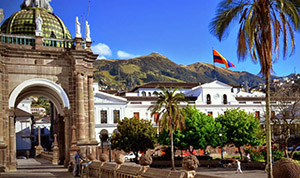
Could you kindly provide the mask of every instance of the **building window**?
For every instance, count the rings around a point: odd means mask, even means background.
[[[207,94],[207,104],[211,104],[211,98],[210,94]]]
[[[102,110],[101,113],[101,123],[103,124],[107,124],[107,111],[106,110]]]
[[[213,112],[209,111],[211,112],[208,112],[208,116],[213,116]]]
[[[140,119],[139,112],[134,112],[134,117],[138,119]]]
[[[142,102],[129,102],[132,104],[142,104]]]
[[[120,111],[118,110],[114,110],[113,113],[113,117],[114,123],[118,123],[118,120],[120,120]]]
[[[260,112],[258,111],[255,112],[255,117],[258,119],[260,119]]]
[[[234,91],[234,88],[231,88],[231,93],[235,92]]]
[[[142,91],[142,96],[146,96],[146,92],[144,91]]]
[[[223,96],[223,104],[227,104],[227,95],[225,93]]]
[[[259,101],[257,102],[253,102],[253,104],[263,104]]]
[[[151,96],[151,92],[148,92],[148,96]]]

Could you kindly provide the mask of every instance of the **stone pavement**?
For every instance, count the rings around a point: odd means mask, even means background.
[[[263,171],[265,170],[241,170],[244,172],[241,174],[236,173],[236,169],[238,168],[213,168],[201,167],[196,169],[197,173],[205,175],[218,176],[218,177],[231,178],[267,178],[267,174]],[[135,165],[135,163],[131,162],[125,162],[125,164],[130,165]],[[176,170],[183,170],[183,168],[176,167]],[[172,168],[168,167],[170,168],[162,168],[170,170]]]
[[[63,178],[73,178],[72,174],[68,172],[66,168],[65,169],[62,165],[56,166],[52,165],[51,162],[43,159],[17,159],[18,166],[17,167],[17,171],[13,172],[4,173],[0,173],[0,177],[3,178],[54,178],[58,177]]]
[[[267,176],[267,174],[263,171],[265,170],[242,170],[243,172],[242,174],[238,173],[236,173],[236,168],[205,168],[201,167],[197,169],[197,173],[199,173],[207,175],[212,175],[221,177],[236,178],[266,178]]]
[[[62,166],[55,166],[50,163],[52,162],[42,159],[18,159],[18,168],[16,172],[0,173],[0,178],[53,178],[57,177],[62,178],[73,178],[72,174],[67,171],[67,169]],[[267,178],[266,173],[262,170],[243,170],[243,174],[235,174],[236,168],[207,168],[201,167],[197,169],[197,173],[200,173],[206,175],[213,175],[226,178]],[[126,162],[126,164],[130,165],[135,163]],[[179,171],[183,168],[178,168]],[[170,169],[169,167],[164,169]]]

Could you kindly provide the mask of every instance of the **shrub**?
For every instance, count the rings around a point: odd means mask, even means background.
[[[283,158],[284,156],[283,152],[276,147],[273,146],[272,149],[272,157],[274,162],[275,162]],[[267,153],[266,148],[262,149],[261,151],[263,155],[265,160],[266,160],[266,157]]]
[[[264,159],[264,156],[260,150],[249,148],[250,149],[246,149],[245,152],[246,156],[249,152],[251,160],[252,161],[259,161]]]

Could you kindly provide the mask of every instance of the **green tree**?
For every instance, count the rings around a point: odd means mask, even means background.
[[[283,41],[283,56],[286,56],[288,48],[288,34],[290,37],[292,50],[291,55],[295,47],[294,38],[294,30],[296,31],[300,26],[300,0],[222,0],[218,7],[216,16],[211,23],[211,32],[221,41],[226,33],[226,31],[233,20],[239,20],[238,45],[237,52],[240,59],[245,60],[248,50],[254,62],[259,61],[261,68],[260,73],[265,77],[266,87],[266,124],[267,146],[267,158],[268,178],[272,178],[272,168],[271,164],[272,160],[271,143],[270,112],[270,74],[273,62],[277,60],[279,55],[279,38],[282,37]],[[273,59],[273,52],[275,56]]]
[[[51,113],[51,105],[49,99],[46,98],[41,96],[36,97],[38,98],[37,102],[36,100],[32,100],[32,106],[36,106],[45,108],[47,116],[48,115]],[[40,115],[39,117],[41,117]]]
[[[157,113],[157,117],[161,122],[162,128],[167,130],[170,134],[171,140],[171,154],[172,170],[175,170],[174,154],[173,133],[173,132],[177,127],[180,131],[182,126],[184,126],[184,115],[180,103],[186,101],[185,97],[186,96],[177,90],[179,90],[178,88],[172,89],[168,89],[164,87],[165,88],[161,88],[161,92],[154,92],[154,95],[157,96],[157,100],[155,104],[150,106],[147,110],[151,110],[151,116],[153,116]]]
[[[152,126],[151,121],[148,121],[143,119],[139,119],[134,117],[135,118],[128,119],[130,118],[125,118],[121,121],[118,122],[117,129],[118,131],[113,133],[112,138],[111,136],[112,147],[121,150],[125,150],[123,151],[128,152],[132,151],[135,155],[136,156],[135,160],[137,163],[138,153],[139,152],[146,152],[148,148],[149,149],[153,149],[155,144],[156,132],[156,131]]]
[[[220,115],[216,118],[216,122],[221,124],[222,125],[222,129],[221,130],[222,134],[226,136],[227,140],[224,140],[226,144],[234,144],[238,149],[241,157],[242,159],[242,155],[240,147],[246,145],[256,146],[261,144],[263,140],[263,138],[261,126],[258,119],[251,113],[247,113],[244,111],[237,108],[238,109],[233,109],[227,110],[225,114]]]
[[[184,108],[185,118],[185,129],[181,130],[177,129],[174,132],[174,145],[182,149],[188,149],[191,154],[193,153],[194,149],[205,149],[209,145],[213,147],[220,146],[221,141],[219,136],[219,132],[221,128],[221,124],[215,121],[212,117],[205,114],[196,109],[196,107],[188,106]],[[164,129],[160,134],[158,140],[160,144],[166,145],[170,145],[170,139],[168,136],[169,133]],[[192,150],[191,147],[189,147],[192,146]]]

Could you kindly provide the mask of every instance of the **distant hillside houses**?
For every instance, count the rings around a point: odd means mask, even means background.
[[[156,91],[160,91],[159,87],[173,88],[178,87],[180,88],[179,92],[182,92],[188,99],[188,103],[182,103],[183,107],[188,104],[194,106],[202,112],[215,117],[226,112],[227,109],[236,108],[240,108],[253,114],[264,123],[264,119],[263,119],[265,107],[265,94],[257,91],[253,92],[245,92],[241,86],[234,86],[228,85],[216,80],[212,82],[203,84],[197,83],[181,83],[159,82],[152,82],[136,87],[129,92],[123,93],[118,93],[115,91],[99,91],[98,84],[94,84],[95,120],[96,124],[95,127],[98,141],[100,141],[99,136],[100,132],[112,134],[117,126],[117,120],[126,117],[130,118],[134,117],[151,120],[155,126],[154,117],[151,117],[148,108],[156,102],[156,97],[152,94]]]
[[[32,106],[31,108],[31,112],[34,116],[35,114],[38,115],[42,116],[46,115],[46,109],[42,107],[38,106]]]

